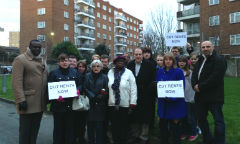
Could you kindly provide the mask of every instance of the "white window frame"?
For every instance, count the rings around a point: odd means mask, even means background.
[[[38,15],[42,15],[46,14],[46,11],[45,10],[47,9],[43,8],[38,8]]]
[[[220,46],[220,42],[219,35],[216,39],[216,37],[209,37],[209,41],[211,41],[211,43],[215,46]]]
[[[107,35],[105,34],[103,34],[102,37],[103,39],[107,39]]]
[[[209,26],[213,26],[220,25],[220,16],[218,15],[214,16],[209,17]]]
[[[111,13],[111,8],[109,8],[108,12]]]
[[[106,5],[103,5],[102,7],[105,12],[107,9]]]
[[[37,28],[45,28],[46,26],[46,22],[44,21],[38,21],[37,24]]]
[[[239,23],[240,21],[240,12],[233,12],[235,13],[230,13],[229,16],[229,22],[232,23]]]
[[[64,30],[67,31],[69,30],[69,25],[68,24],[64,24]]]
[[[240,34],[233,34],[235,35],[230,35],[230,45],[240,45]]]
[[[111,31],[111,27],[109,25],[109,31]]]
[[[64,11],[64,16],[65,18],[69,18],[69,13],[66,11]]]
[[[109,35],[109,40],[111,40],[111,35]]]
[[[100,7],[100,3],[98,1],[97,6],[99,9]]]
[[[111,17],[109,17],[109,22],[111,22]]]
[[[69,37],[65,36],[64,37],[64,41],[69,41]]]
[[[101,16],[99,12],[97,14],[98,19],[99,18],[101,17]]]
[[[102,26],[102,29],[106,30],[107,28],[107,27],[104,23]]]
[[[107,20],[107,16],[103,14],[102,17],[104,20]]]
[[[45,41],[45,35],[37,35],[37,40],[41,41]]]
[[[45,0],[36,0],[39,2],[43,1]]]
[[[219,4],[219,0],[209,0],[209,5],[212,6],[210,5],[215,5]]]
[[[101,37],[100,33],[97,33],[97,37],[100,38]]]
[[[69,1],[68,0],[64,0],[64,5],[68,6],[69,5]]]
[[[101,25],[98,21],[97,26],[99,29],[101,26]]]

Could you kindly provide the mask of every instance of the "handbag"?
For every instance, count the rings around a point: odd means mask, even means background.
[[[88,111],[90,109],[89,98],[88,97],[84,95],[80,95],[79,97],[73,99],[72,108],[72,110],[83,111]]]

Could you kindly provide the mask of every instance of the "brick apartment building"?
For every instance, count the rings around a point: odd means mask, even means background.
[[[224,1],[216,0],[211,0],[207,1],[203,0],[202,1],[198,0],[178,0],[179,6],[179,11],[177,15],[179,23],[179,29],[183,28],[183,31],[188,31],[188,41],[193,44],[194,47],[199,47],[198,43],[200,43],[200,41],[209,40],[215,45],[215,49],[220,53],[226,55],[240,55],[240,0],[222,0]],[[192,40],[191,34],[195,34],[195,40]]]
[[[20,53],[24,52],[28,46],[31,39],[38,39],[42,41],[43,45],[47,50],[47,53],[49,57],[52,46],[62,41],[70,40],[75,44],[80,51],[94,51],[94,49],[98,44],[105,43],[106,45],[111,51],[112,56],[126,52],[131,52],[142,43],[142,25],[142,21],[128,14],[121,9],[112,6],[109,2],[101,0],[21,0],[20,7]]]
[[[16,31],[10,31],[9,34],[9,47],[15,47],[19,48],[19,36],[20,32]]]

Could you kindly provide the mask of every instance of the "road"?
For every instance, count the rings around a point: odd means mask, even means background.
[[[19,131],[18,133],[19,127],[19,116],[16,112],[16,109],[14,104],[7,103],[0,100],[0,144],[18,144],[18,139]],[[42,119],[38,137],[37,142],[37,144],[52,144],[52,140],[53,124],[53,120],[52,115],[46,114],[44,114]]]

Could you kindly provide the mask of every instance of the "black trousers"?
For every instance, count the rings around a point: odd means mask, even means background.
[[[20,114],[19,123],[19,144],[36,144],[37,137],[40,126],[40,124],[42,116],[42,112],[38,112],[40,113],[26,114]]]
[[[80,141],[84,140],[84,138],[86,130],[87,117],[88,111],[74,111],[74,117],[75,125],[74,123],[75,134],[76,138],[80,140]]]
[[[54,122],[53,139],[53,144],[73,144],[74,142],[74,116],[73,112],[53,112]]]
[[[129,108],[126,108],[120,107],[119,110],[115,110],[115,107],[110,107],[110,117],[112,124],[112,132],[114,144],[127,144],[127,137],[128,121],[128,112]]]

